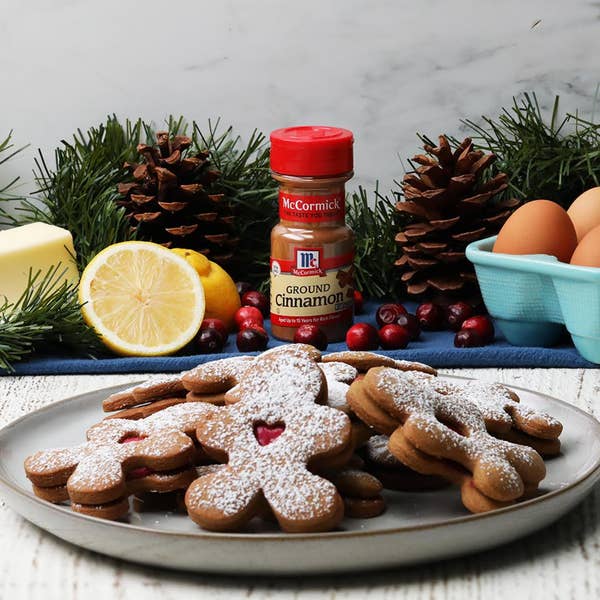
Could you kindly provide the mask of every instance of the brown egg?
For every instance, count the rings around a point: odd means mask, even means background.
[[[575,227],[579,242],[583,239],[587,233],[600,224],[600,187],[594,187],[584,192],[576,198],[569,208],[567,212]]]
[[[525,204],[515,211],[506,222],[499,233],[493,248],[494,252],[523,255],[528,254],[546,254],[554,256],[561,262],[569,262],[577,244],[577,235],[573,224],[566,211],[557,204],[548,200],[535,200]]]
[[[584,238],[580,241],[573,254],[570,262],[574,265],[593,267],[600,267],[600,224],[586,234]]]

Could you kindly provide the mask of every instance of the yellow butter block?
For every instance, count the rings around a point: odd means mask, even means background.
[[[65,278],[70,282],[79,282],[78,270],[74,259],[75,253],[72,236],[68,230],[41,222],[37,222],[6,230],[0,231],[0,306],[3,302],[5,297],[10,303],[14,303],[22,294],[26,288],[30,271],[34,274],[41,269],[43,275],[50,267],[60,263],[60,269],[65,271]]]

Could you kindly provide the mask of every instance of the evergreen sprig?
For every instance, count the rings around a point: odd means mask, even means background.
[[[395,237],[398,227],[398,217],[394,207],[394,202],[382,195],[376,188],[372,205],[369,204],[368,192],[360,186],[358,191],[347,198],[347,222],[355,234],[356,255],[355,262],[355,283],[357,288],[369,297],[397,299],[401,289],[399,278],[394,271],[394,262],[398,256]]]
[[[231,269],[233,278],[249,281],[262,290],[267,289],[269,277],[270,231],[278,220],[277,203],[277,184],[271,177],[269,162],[270,149],[264,134],[255,129],[245,145],[240,137],[235,135],[231,126],[219,132],[219,120],[213,122],[209,120],[207,131],[202,131],[197,123],[193,123],[194,131],[193,140],[198,149],[209,151],[212,165],[222,174],[214,184],[214,193],[224,193],[236,215],[236,225],[240,243],[236,251],[236,258]]]
[[[102,345],[96,332],[84,323],[81,313],[81,305],[78,299],[78,287],[76,283],[69,283],[65,278],[66,270],[59,264],[52,267],[46,272],[29,273],[29,279],[25,290],[19,299],[13,304],[6,302],[0,307],[0,368],[12,372],[13,364],[37,352],[73,352],[90,356],[101,349]]]
[[[493,166],[494,172],[503,171],[509,175],[509,187],[504,194],[517,197],[526,201],[539,198],[554,200],[566,208],[579,195],[587,189],[600,185],[600,123],[595,123],[593,113],[590,120],[583,119],[578,111],[560,116],[559,96],[555,97],[549,116],[544,115],[535,93],[527,94],[520,100],[513,98],[513,105],[509,108],[503,108],[496,119],[484,116],[482,125],[467,118],[461,122],[474,133],[473,139],[477,147],[494,153],[498,157]]]
[[[68,229],[73,235],[79,270],[83,269],[96,254],[110,244],[135,238],[123,208],[117,205],[117,184],[132,180],[124,162],[138,162],[137,144],[155,144],[158,127],[141,119],[121,123],[114,114],[104,123],[86,131],[78,130],[70,141],[63,140],[54,153],[54,164],[50,164],[40,150],[35,161],[35,176],[38,188],[31,197],[21,199],[13,211],[0,209],[0,223],[15,226],[37,221],[47,222]],[[222,173],[211,188],[210,193],[223,193],[237,217],[236,224],[240,241],[234,275],[263,285],[268,276],[269,237],[264,235],[276,220],[276,185],[269,174],[269,149],[264,135],[255,130],[246,143],[233,133],[232,127],[221,130],[219,121],[209,121],[206,131],[193,121],[190,127],[183,117],[170,116],[164,125],[171,135],[184,135],[191,129],[192,151],[209,151],[211,164]]]
[[[13,131],[11,130],[6,137],[0,141],[0,166],[18,154],[27,147],[27,145],[14,149],[14,145],[12,142],[12,137]],[[18,181],[19,177],[15,177],[7,183],[0,182],[0,200],[12,200],[13,197],[10,191]]]
[[[123,166],[124,162],[135,157],[137,144],[149,134],[142,120],[134,122],[127,121],[123,127],[113,114],[106,122],[85,132],[78,130],[71,141],[63,140],[54,153],[54,165],[49,165],[42,152],[38,151],[34,173],[38,189],[31,197],[22,199],[12,213],[4,210],[0,214],[5,224],[14,226],[39,221],[50,223],[68,229],[73,236],[78,266],[81,271],[100,250],[111,244],[133,238],[123,209],[116,205],[115,200],[118,196],[116,189],[117,183],[128,175]]]

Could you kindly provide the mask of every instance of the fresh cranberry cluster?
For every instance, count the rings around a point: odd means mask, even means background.
[[[379,348],[390,350],[406,348],[410,342],[418,339],[423,331],[451,330],[456,332],[454,342],[455,347],[471,347],[487,345],[494,340],[494,328],[489,316],[475,314],[473,306],[467,302],[459,301],[446,306],[433,302],[424,302],[417,307],[415,314],[411,314],[401,303],[384,303],[377,309],[376,316],[377,328],[366,322],[355,323],[346,333],[346,344],[350,350],[365,351],[375,350]],[[267,348],[269,337],[264,325],[264,319],[269,313],[269,302],[265,295],[254,289],[247,282],[237,282],[237,287],[242,305],[235,314],[234,318],[237,330],[236,343],[238,350],[242,352],[261,351]],[[196,348],[201,353],[221,353],[227,341],[228,331],[220,319],[207,318],[203,322],[196,339]],[[294,338],[295,343],[310,344],[323,351],[327,349],[328,341],[326,334],[316,325],[303,325],[297,329]],[[361,314],[364,304],[362,293],[354,291],[355,314]]]
[[[475,315],[473,307],[465,302],[452,303],[445,307],[433,302],[424,302],[417,307],[415,314],[411,314],[402,304],[394,303],[381,304],[376,313],[376,320],[379,330],[367,323],[357,323],[347,331],[346,342],[349,349],[362,351],[375,350],[380,347],[389,350],[406,348],[410,341],[418,339],[422,331],[450,330],[457,332],[453,341],[456,347],[468,347],[481,346],[491,343],[494,338],[494,328],[491,319],[484,315]]]
[[[260,351],[266,349],[269,337],[264,327],[264,319],[269,313],[269,302],[265,295],[258,291],[253,289],[249,283],[239,281],[236,285],[240,297],[242,306],[235,312],[234,319],[237,328],[236,345],[241,352]],[[214,318],[206,318],[202,323],[199,333],[197,334],[195,346],[197,351],[202,354],[219,353],[223,350],[228,338],[228,331],[222,320]]]

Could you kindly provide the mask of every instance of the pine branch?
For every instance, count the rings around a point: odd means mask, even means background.
[[[123,163],[136,157],[136,145],[145,138],[146,130],[141,120],[134,122],[127,121],[123,127],[113,115],[106,123],[83,132],[78,130],[71,141],[62,140],[60,147],[55,150],[55,166],[50,166],[40,150],[35,161],[35,176],[38,189],[32,197],[23,199],[12,214],[2,211],[0,216],[5,224],[15,226],[37,221],[47,222],[68,229],[73,235],[78,265],[81,270],[100,250],[113,243],[134,238],[122,208],[117,207],[115,200],[118,196],[115,186],[127,176]]]
[[[194,133],[193,138],[197,150],[209,151],[211,163],[222,175],[213,184],[212,193],[224,193],[236,216],[237,233],[240,238],[240,244],[236,251],[236,259],[230,270],[234,279],[241,279],[249,281],[264,290],[268,286],[269,272],[270,240],[269,232],[278,220],[277,203],[277,184],[271,177],[269,163],[269,147],[265,135],[255,129],[245,145],[239,136],[235,136],[232,127],[226,128],[223,132],[219,131],[220,120],[213,122],[209,120],[207,132],[202,131],[197,123],[193,124]]]
[[[505,171],[509,176],[509,187],[504,196],[515,196],[526,201],[538,198],[554,200],[566,208],[579,195],[587,189],[600,185],[600,123],[582,118],[578,111],[559,116],[559,96],[555,97],[549,116],[545,118],[536,95],[525,94],[522,100],[513,99],[511,108],[504,108],[496,119],[484,116],[482,125],[468,119],[461,122],[474,133],[473,140],[479,148],[493,152],[499,158],[493,166],[493,172]]]
[[[11,129],[5,139],[0,141],[0,165],[2,165],[28,147],[28,145],[26,145],[13,150],[14,146],[11,142],[13,132]],[[15,177],[9,182],[4,184],[0,183],[0,201],[14,200],[14,197],[9,192],[19,180],[19,177]]]
[[[0,368],[12,372],[13,364],[37,352],[54,352],[59,346],[61,351],[71,351],[88,355],[101,350],[102,344],[96,332],[85,324],[81,315],[81,305],[78,300],[78,284],[68,282],[65,278],[66,270],[59,265],[50,268],[45,274],[30,272],[27,287],[21,296],[14,304],[4,303],[0,308]]]
[[[386,298],[397,299],[401,288],[399,279],[394,269],[394,262],[397,256],[397,248],[394,240],[398,225],[398,218],[392,201],[380,194],[377,187],[374,193],[375,197],[373,207],[369,206],[368,193],[360,186],[358,192],[353,193],[347,200],[347,222],[355,234],[356,253],[355,264],[355,282],[358,289],[368,296],[374,298]]]

